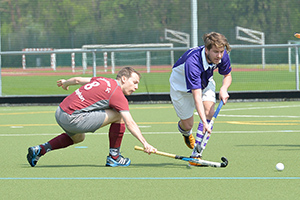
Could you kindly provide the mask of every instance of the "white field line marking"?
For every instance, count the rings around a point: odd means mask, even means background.
[[[184,176],[186,177],[0,177],[0,180],[299,180],[300,178],[300,177],[188,177]]]
[[[263,109],[274,109],[283,108],[287,108],[300,107],[300,105],[292,105],[288,106],[277,106],[261,107],[254,107],[240,108],[224,109],[221,111],[229,111],[244,110],[248,110]]]
[[[227,115],[219,114],[219,116],[232,117],[237,117],[252,118],[279,118],[277,117],[284,118],[300,118],[300,116],[289,116],[277,115],[279,116],[273,115]]]
[[[289,116],[277,115],[279,116],[273,115],[232,115],[220,114],[217,116],[228,117],[234,117],[249,118],[300,118],[300,116]],[[198,115],[198,113],[196,112],[193,114]]]
[[[38,111],[36,112],[26,112],[12,113],[0,113],[0,115],[5,115],[3,116],[10,115],[23,115],[27,114],[25,115],[30,114],[44,114],[55,113],[55,111]]]
[[[33,126],[36,127],[34,126],[39,126],[43,127],[48,126],[55,126],[59,127],[59,125],[57,124],[0,124],[0,127],[4,127],[17,128],[21,128]],[[141,124],[177,124],[177,122],[137,122],[138,126],[141,128],[150,128],[153,126],[149,125],[138,125]]]
[[[300,131],[300,130],[270,130],[268,131],[214,131],[214,134],[223,134],[230,133],[234,134],[247,133],[285,133],[299,133]],[[59,133],[43,133],[31,134],[27,133],[29,134],[0,134],[0,137],[16,137],[33,136],[48,136],[59,135]],[[165,134],[180,134],[177,132],[143,132],[143,135],[149,134],[147,135]],[[87,135],[106,135],[109,133],[87,133]],[[129,132],[125,132],[125,134],[130,134]]]
[[[33,114],[40,114],[55,113],[55,110],[57,109],[50,111],[27,111],[32,109],[18,109],[12,108],[14,109],[1,109],[2,112],[5,111],[19,111],[21,112],[8,113],[0,113],[0,115],[16,115]],[[166,106],[150,107],[142,107],[130,108],[130,110],[143,110],[152,109],[150,110],[155,109],[170,109],[174,107],[171,104],[170,106]]]
[[[13,128],[17,127],[21,127],[36,126],[59,126],[56,124],[4,124],[2,125],[1,123],[0,127],[11,127],[11,128],[15,127]]]
[[[231,111],[244,110],[249,110],[266,109],[283,108],[287,108],[300,107],[300,105],[292,105],[290,106],[278,106],[260,107],[254,107],[240,108],[226,109],[226,108],[221,110],[221,112]],[[248,118],[255,117],[259,117],[263,118],[267,117],[272,118],[280,117],[293,118],[300,118],[300,116],[286,116],[278,115],[280,116],[272,115],[225,115],[219,114],[219,116],[234,117],[250,117]],[[198,115],[198,113],[196,112],[193,114]]]

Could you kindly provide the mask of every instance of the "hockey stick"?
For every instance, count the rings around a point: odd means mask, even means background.
[[[216,168],[222,167],[226,167],[228,164],[228,160],[224,157],[221,158],[222,162],[215,162],[204,160],[198,159],[187,157],[177,155],[164,152],[160,151],[156,151],[155,154],[163,156],[168,157],[185,161],[190,162],[196,163],[205,166],[218,167]],[[143,151],[145,150],[141,147],[137,146],[134,147],[135,150]]]
[[[210,136],[211,135],[207,133],[209,132],[205,132],[204,136],[203,137],[202,141],[199,148],[197,145],[197,150],[200,154],[201,157],[204,149],[205,149],[208,139],[206,138]],[[209,124],[210,129],[213,125],[214,121],[217,117],[224,103],[223,100],[221,100],[211,120]]]

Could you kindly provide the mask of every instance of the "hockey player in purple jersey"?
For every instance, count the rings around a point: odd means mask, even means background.
[[[197,145],[201,144],[203,136],[206,131],[210,134],[212,129],[208,125],[214,113],[214,108],[216,101],[216,92],[215,94],[216,85],[213,79],[213,71],[217,69],[219,74],[223,75],[223,81],[219,93],[219,99],[226,103],[229,97],[228,89],[232,82],[231,71],[231,65],[228,53],[230,52],[231,48],[225,36],[219,33],[211,32],[203,36],[204,45],[190,49],[183,54],[173,66],[170,78],[170,94],[173,105],[177,115],[180,119],[178,123],[178,130],[183,135],[186,145],[193,150],[191,157],[202,159],[201,156],[197,150]],[[194,122],[194,110],[195,108],[200,118],[200,120],[196,135],[196,141],[192,133],[192,130]]]

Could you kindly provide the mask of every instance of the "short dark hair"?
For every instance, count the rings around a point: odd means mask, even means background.
[[[225,47],[228,52],[232,51],[231,50],[231,48],[228,42],[226,37],[223,35],[219,33],[213,32],[206,34],[203,35],[203,39],[205,47],[209,50],[211,49],[214,44],[217,47]]]
[[[122,76],[125,76],[126,78],[130,78],[132,73],[136,73],[139,77],[140,79],[141,77],[140,73],[135,70],[134,68],[130,67],[125,67],[121,69],[118,73],[116,79],[119,80],[120,80]]]

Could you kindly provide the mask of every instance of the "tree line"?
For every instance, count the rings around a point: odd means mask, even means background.
[[[24,48],[78,48],[86,44],[116,44],[139,43],[157,43],[164,42],[164,28],[191,33],[191,0],[69,0],[0,0],[2,51],[18,51]],[[198,0],[198,22],[199,46],[202,42],[201,37],[204,33],[215,31],[223,33],[228,39],[231,44],[243,43],[235,40],[235,25],[264,32],[266,37],[266,44],[287,43],[287,40],[293,40],[293,33],[300,30],[300,11],[299,0],[222,0]]]

